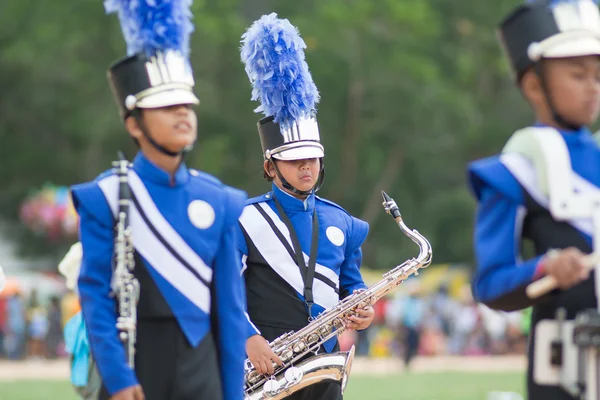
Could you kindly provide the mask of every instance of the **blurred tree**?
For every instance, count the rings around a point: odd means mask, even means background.
[[[255,123],[262,117],[252,111],[259,105],[250,101],[251,88],[239,56],[240,38],[245,29],[262,14],[273,12],[297,25],[308,47],[307,61],[322,97],[318,117],[326,154],[326,181],[320,193],[370,223],[371,233],[365,246],[364,264],[386,269],[417,253],[414,244],[402,235],[382,210],[380,190],[386,190],[397,202],[408,225],[426,235],[433,244],[434,262],[472,262],[472,227],[474,203],[466,188],[465,167],[470,160],[496,153],[514,130],[530,121],[531,115],[511,80],[495,36],[496,23],[518,0],[491,2],[457,2],[450,0],[306,0],[299,2],[267,0],[196,0],[193,6],[196,28],[192,38],[192,56],[199,98],[199,143],[187,161],[190,166],[208,171],[229,184],[245,189],[251,197],[270,189],[261,177],[262,159]],[[106,81],[106,68],[126,52],[117,17],[105,15],[100,0],[19,1],[3,4],[0,14],[0,149],[2,190],[0,194],[0,213],[18,226],[18,209],[26,194],[46,182],[68,185],[91,179],[109,167],[119,148],[132,158],[136,150],[123,128]],[[27,233],[26,238],[14,233],[27,253],[62,254],[70,243],[50,244]]]

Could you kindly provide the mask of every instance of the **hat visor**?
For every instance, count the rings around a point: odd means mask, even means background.
[[[149,109],[166,107],[178,105],[196,104],[196,105],[200,103],[199,99],[191,91],[183,89],[172,89],[153,93],[144,97],[137,102],[136,106],[139,108],[145,108]]]
[[[324,151],[321,145],[307,145],[305,144],[300,146],[292,148],[273,154],[272,157],[276,159],[286,161],[306,159],[319,158],[324,157]]]
[[[564,41],[551,47],[544,51],[542,57],[547,58],[564,58],[591,55],[600,55],[600,37],[584,37],[566,41]]]

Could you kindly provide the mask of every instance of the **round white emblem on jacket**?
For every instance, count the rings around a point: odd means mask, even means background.
[[[195,227],[202,229],[206,229],[210,227],[214,222],[215,218],[215,214],[214,210],[210,204],[205,201],[199,200],[194,200],[189,204],[188,209],[188,215],[190,220]]]
[[[340,228],[333,226],[329,226],[326,231],[326,234],[328,238],[333,244],[337,246],[341,246],[344,242],[345,238],[344,239],[344,234]]]

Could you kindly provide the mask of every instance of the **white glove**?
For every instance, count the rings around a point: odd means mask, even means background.
[[[78,278],[82,260],[82,247],[81,242],[76,242],[78,243],[73,244],[68,252],[59,264],[58,269],[61,274],[66,278],[66,286],[71,290],[75,290],[76,283]]]

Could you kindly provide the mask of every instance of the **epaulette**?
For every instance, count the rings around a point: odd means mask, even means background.
[[[93,182],[98,182],[106,178],[115,174],[115,173],[114,169],[109,169],[101,173],[95,178]]]
[[[218,187],[223,187],[224,185],[219,179],[212,175],[195,169],[189,169],[189,171],[190,175],[194,178],[214,185]]]
[[[273,196],[272,192],[267,192],[267,193],[251,198],[246,201],[246,205],[255,204],[263,202],[268,201],[273,198]]]

